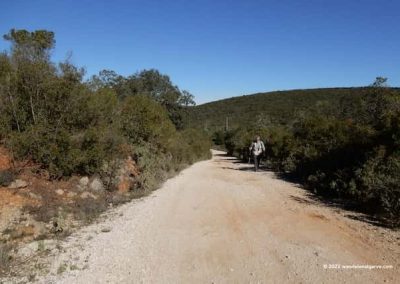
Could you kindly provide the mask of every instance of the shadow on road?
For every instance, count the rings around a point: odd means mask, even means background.
[[[225,153],[217,153],[212,155],[215,155],[213,156],[220,157],[229,157],[229,156]],[[230,158],[234,158],[232,157],[230,157]]]
[[[251,172],[255,172],[255,170],[254,165],[247,165],[249,166],[235,167],[222,167],[222,169],[234,170],[241,171]],[[272,171],[268,169],[263,167],[260,167],[258,170],[258,172],[270,172]]]
[[[332,198],[316,195],[303,187],[301,188],[305,190],[306,197],[290,196],[291,199],[302,204],[322,206],[333,208],[336,209],[340,209],[344,211],[344,216],[351,219],[364,222],[372,225],[381,227],[386,228],[393,228],[393,224],[389,221],[381,218],[377,218],[367,212],[361,210],[360,206],[354,202],[338,198]]]
[[[304,198],[291,195],[292,200],[303,204],[325,206],[345,211],[344,215],[348,218],[364,222],[376,226],[387,228],[393,228],[394,224],[389,219],[377,218],[361,208],[356,202],[347,200],[346,199],[336,198],[329,196],[318,195],[304,187],[301,180],[295,178],[295,177],[282,173],[275,172],[276,178],[292,183],[303,190],[306,194]],[[222,155],[235,164],[239,164],[242,166],[234,167],[227,166],[221,168],[223,169],[234,170],[249,172],[254,172],[254,164],[250,163],[246,163],[234,158]],[[270,169],[264,165],[259,167],[259,172],[274,172]]]

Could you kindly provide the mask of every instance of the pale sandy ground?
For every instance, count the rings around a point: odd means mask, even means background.
[[[102,221],[82,230],[67,240],[65,252],[52,258],[52,272],[40,281],[44,283],[260,283],[400,283],[399,267],[399,233],[377,227],[346,217],[348,212],[316,203],[307,198],[307,192],[288,182],[276,178],[273,173],[264,171],[257,173],[250,171],[251,165],[236,163],[234,159],[221,156],[215,151],[213,159],[195,164],[176,177],[166,182],[163,187],[149,196],[122,206],[111,213]],[[324,265],[392,265],[393,269],[325,269]]]

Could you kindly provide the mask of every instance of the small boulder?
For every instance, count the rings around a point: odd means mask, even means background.
[[[111,231],[111,228],[109,227],[103,227],[102,229],[101,227],[101,232],[106,233]]]
[[[17,179],[11,183],[8,187],[11,189],[27,188],[26,187],[28,186],[28,182],[25,181],[20,179]]]
[[[79,181],[78,186],[77,184],[77,189],[80,191],[84,191],[86,190],[89,183],[89,178],[85,176],[86,177],[82,177]]]
[[[83,187],[86,187],[87,186],[89,182],[89,178],[87,177],[82,177],[79,181],[79,185]]]
[[[64,191],[62,189],[58,189],[55,191],[57,195],[61,195],[60,196],[64,194]]]
[[[80,194],[80,198],[83,199],[87,199],[89,196],[89,192],[82,192],[84,193]]]
[[[100,192],[104,191],[104,186],[102,182],[99,178],[94,178],[92,182],[90,184],[90,189],[96,192]]]
[[[83,192],[80,196],[80,198],[85,199],[90,198],[88,197],[95,199],[97,199],[97,197],[93,194],[89,192]]]

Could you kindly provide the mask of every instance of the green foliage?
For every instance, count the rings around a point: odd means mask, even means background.
[[[19,30],[11,29],[8,34],[4,35],[4,39],[11,41],[16,48],[23,47],[34,48],[42,50],[49,49],[53,47],[55,42],[54,39],[54,33],[44,30],[38,30],[33,32],[29,32],[25,30]]]
[[[55,42],[53,33],[48,31],[11,30],[4,38],[12,43],[11,53],[0,53],[0,142],[4,143],[18,159],[32,159],[48,170],[52,179],[78,174],[107,176],[109,182],[116,173],[115,168],[118,162],[130,155],[135,157],[141,171],[140,182],[143,188],[153,188],[170,173],[174,172],[195,161],[209,157],[209,138],[200,131],[192,130],[177,131],[181,126],[181,121],[185,106],[194,104],[193,96],[185,91],[181,92],[178,87],[173,85],[168,76],[160,74],[157,70],[146,70],[125,78],[112,71],[104,70],[87,82],[83,82],[84,71],[67,61],[56,64],[50,60],[50,52]]]
[[[40,163],[43,167],[48,169],[53,178],[59,178],[63,176],[68,176],[74,173],[85,174],[94,174],[100,170],[104,162],[118,157],[119,144],[123,141],[121,137],[113,134],[111,129],[90,128],[78,134],[74,134],[62,129],[58,130],[56,134],[45,125],[35,125],[29,130],[20,133],[14,132],[6,142],[8,147],[14,151],[15,156],[19,159],[30,158]]]
[[[220,131],[215,131],[212,135],[212,140],[215,146],[216,145],[224,145],[225,143],[225,133],[223,131],[219,130]]]
[[[185,154],[189,154],[186,159],[190,164],[198,160],[208,159],[211,158],[210,147],[211,149],[211,142],[207,134],[207,133],[192,128],[183,130],[180,134],[180,138],[178,141],[182,146],[187,148],[186,151],[178,149],[181,156]],[[178,154],[174,156],[179,156]]]
[[[320,89],[298,90],[269,92],[230,98],[193,107],[191,107],[187,118],[184,124],[190,127],[205,129],[211,133],[220,130],[224,131],[227,117],[229,119],[229,129],[254,127],[255,123],[261,119],[260,123],[290,125],[294,119],[309,111],[315,111],[317,102],[326,102],[325,105],[329,105],[331,109],[338,109],[342,99],[362,97],[369,92],[369,88],[331,88],[329,89]]]
[[[243,129],[237,129],[235,130],[227,131],[224,139],[225,147],[227,151],[228,155],[236,155],[240,156],[245,159],[246,158],[242,157],[244,149],[247,149],[251,143],[254,137],[252,136],[255,136],[249,133],[251,132],[247,132]]]
[[[150,143],[159,148],[164,147],[169,140],[172,139],[176,132],[174,126],[168,117],[166,110],[159,104],[148,96],[142,95],[138,95],[134,96],[128,97],[122,102],[120,112],[120,124],[122,133],[128,138],[131,143]]]
[[[119,98],[123,99],[127,97],[138,95],[144,95],[149,97],[153,100],[161,105],[167,112],[169,118],[178,130],[183,129],[183,117],[187,114],[185,107],[187,107],[195,104],[194,100],[194,96],[187,91],[180,91],[178,87],[173,84],[168,76],[162,74],[157,70],[152,69],[148,70],[144,70],[133,75],[126,77],[121,76],[110,70],[104,70],[100,71],[99,75],[92,76],[91,80],[88,82],[88,86],[93,90],[97,90],[103,88],[113,89],[117,94]]]
[[[269,157],[269,162],[271,167],[276,169],[280,171],[289,172],[293,171],[296,166],[296,159],[295,154],[296,142],[291,132],[288,127],[278,125],[276,126],[271,126],[266,129],[268,133],[265,137],[266,157]]]
[[[400,215],[400,177],[399,173],[400,169],[400,154],[399,150],[394,153],[388,153],[386,148],[382,146],[373,151],[366,162],[357,172],[357,177],[360,184],[361,191],[358,192],[361,199],[372,200],[379,205],[382,210],[395,218]]]
[[[211,149],[211,143],[207,134],[194,129],[185,129],[184,131],[178,132],[174,135],[174,139],[170,139],[161,152],[151,144],[141,144],[136,146],[134,150],[134,155],[135,159],[141,167],[140,169],[141,173],[139,180],[141,187],[147,190],[153,189],[159,185],[159,182],[181,170],[185,167],[199,160],[209,159],[211,156],[210,147]]]

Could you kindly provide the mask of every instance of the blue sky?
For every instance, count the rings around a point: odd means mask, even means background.
[[[198,103],[262,91],[323,87],[350,86],[363,86],[372,82],[376,76],[388,76],[390,86],[400,86],[400,26],[399,21],[400,1],[378,0],[306,0],[246,1],[210,0],[130,1],[70,0],[58,1],[42,0],[29,1],[3,0],[0,4],[0,33],[5,35],[11,28],[46,29],[56,32],[56,48],[53,53],[53,59],[57,61],[65,59],[68,53],[72,52],[72,62],[86,68],[89,76],[103,69],[111,69],[122,75],[130,75],[141,69],[155,68],[169,75],[174,83],[194,94]],[[8,43],[2,40],[0,44],[0,50],[8,49]]]

